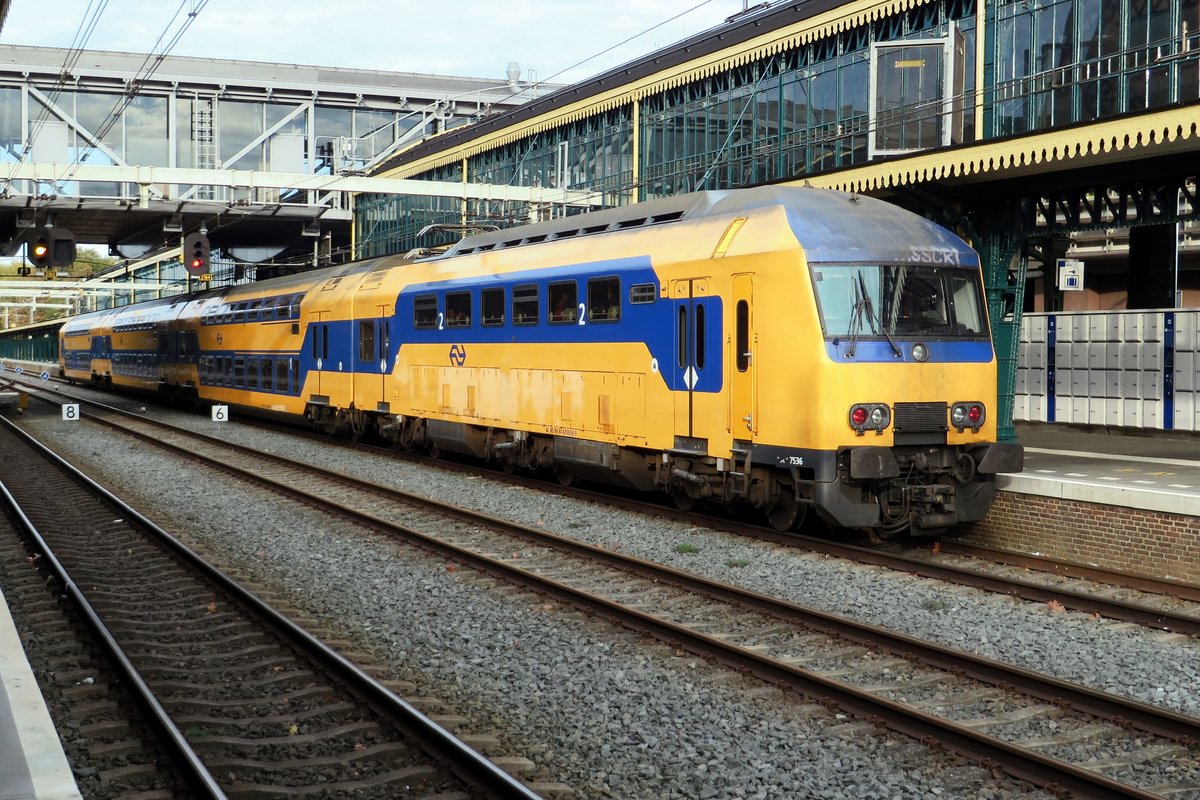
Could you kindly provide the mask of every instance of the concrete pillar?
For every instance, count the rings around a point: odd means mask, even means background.
[[[1174,308],[1176,303],[1175,290],[1178,231],[1176,223],[1137,226],[1130,229],[1129,243],[1128,296],[1127,305],[1128,309],[1143,309]]]

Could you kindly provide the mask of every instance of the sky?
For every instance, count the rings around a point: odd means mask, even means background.
[[[522,81],[565,83],[578,81],[713,27],[760,0],[588,0],[288,0],[13,0],[0,34],[1,43],[69,48],[81,42],[84,49],[207,57],[502,79],[511,61],[520,64]]]

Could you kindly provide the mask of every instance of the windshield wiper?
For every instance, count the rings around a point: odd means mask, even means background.
[[[877,335],[881,333],[888,341],[896,357],[902,358],[902,351],[880,321],[878,327],[871,300],[865,285],[863,275],[860,271],[855,286],[856,301],[855,306],[855,316],[851,319],[852,327],[855,320],[859,322],[859,328],[861,328],[861,316],[865,312],[870,325],[872,334]],[[847,352],[847,356],[854,357],[854,344],[857,338],[857,331],[855,327],[851,335],[851,345]]]
[[[855,299],[848,328],[848,344],[845,354],[847,358],[854,358],[858,336],[862,326],[862,317],[866,302],[864,295],[864,290],[860,288],[859,282],[853,282]]]

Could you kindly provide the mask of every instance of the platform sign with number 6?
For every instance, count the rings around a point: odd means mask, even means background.
[[[78,421],[80,418],[80,408],[79,404],[62,404],[62,419],[65,421]]]
[[[225,422],[229,420],[229,407],[226,405],[214,405],[212,408],[212,421],[217,422]]]

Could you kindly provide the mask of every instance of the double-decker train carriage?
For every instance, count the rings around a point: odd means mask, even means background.
[[[796,528],[811,508],[829,523],[889,538],[912,531],[940,531],[984,516],[994,496],[996,473],[1021,469],[1021,448],[996,441],[996,370],[977,255],[963,241],[927,220],[884,202],[852,194],[804,188],[764,187],[679,196],[468,237],[440,256],[414,261],[395,256],[80,317],[62,328],[73,354],[62,366],[69,377],[91,379],[101,358],[83,365],[84,353],[111,350],[112,383],[119,386],[127,346],[152,359],[157,389],[193,392],[204,400],[307,417],[328,433],[377,436],[401,446],[462,453],[515,469],[552,469],[563,482],[580,478],[669,493],[684,508],[698,502],[760,509],[779,530]],[[154,346],[122,332],[135,322],[153,327]]]

